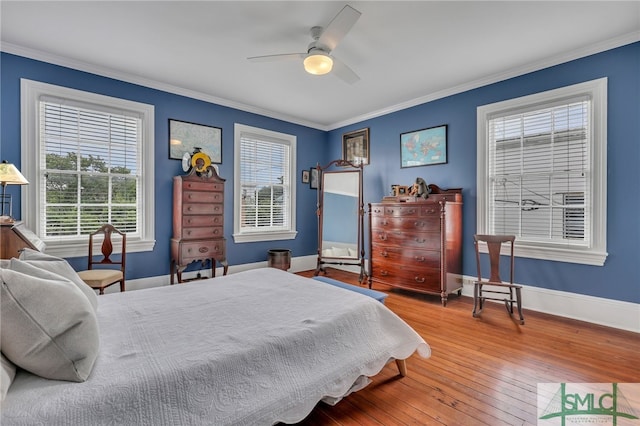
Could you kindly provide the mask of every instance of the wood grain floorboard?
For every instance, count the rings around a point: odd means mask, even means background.
[[[407,360],[408,376],[400,377],[394,362],[389,364],[362,390],[346,397],[333,407],[320,402],[299,426],[414,425],[525,425],[537,425],[537,383],[640,383],[640,334],[530,311],[524,310],[526,324],[522,326],[509,317],[503,305],[488,302],[480,318],[472,318],[473,300],[464,296],[451,296],[446,307],[442,307],[439,297],[418,294],[374,284],[374,289],[388,293],[386,305],[416,330],[431,346],[432,358],[424,359],[415,354]],[[357,285],[357,275],[329,268],[326,276]],[[311,277],[314,271],[304,271],[298,274]]]

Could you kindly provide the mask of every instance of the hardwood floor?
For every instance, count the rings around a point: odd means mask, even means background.
[[[640,383],[640,334],[633,333],[540,313],[524,310],[526,325],[521,326],[509,317],[503,304],[487,303],[481,318],[472,318],[473,300],[468,297],[451,296],[446,308],[441,307],[440,298],[395,290],[374,284],[374,289],[390,293],[385,304],[415,329],[431,345],[432,357],[424,360],[415,354],[407,360],[408,376],[400,379],[395,363],[389,363],[368,387],[347,397],[333,407],[320,403],[301,425],[537,425],[537,383]],[[357,283],[357,275],[329,268],[327,276],[353,284]],[[312,277],[312,270],[299,274]]]

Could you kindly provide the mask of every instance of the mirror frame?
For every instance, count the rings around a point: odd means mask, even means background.
[[[321,272],[326,274],[325,265],[351,265],[360,267],[359,280],[360,284],[366,282],[365,263],[364,226],[363,174],[363,164],[357,164],[344,160],[335,160],[323,167],[318,164],[316,168],[318,172],[317,208],[316,213],[318,220],[317,264],[314,276],[317,276]],[[325,173],[343,173],[346,172],[358,172],[358,212],[356,220],[357,222],[357,250],[358,256],[351,258],[331,257],[322,255],[323,230],[324,214],[324,177]],[[335,171],[334,166],[342,168]]]

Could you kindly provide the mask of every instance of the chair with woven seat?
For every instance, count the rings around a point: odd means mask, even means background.
[[[126,234],[120,231],[110,224],[106,224],[101,226],[98,230],[89,235],[88,270],[77,272],[81,279],[92,288],[98,290],[100,295],[104,294],[104,290],[113,284],[120,283],[120,291],[125,292],[125,272],[126,250]],[[94,238],[102,237],[101,250],[101,256],[97,254],[95,260],[93,251],[94,245]],[[114,242],[120,244],[121,250],[121,255],[115,260],[111,258],[114,250]],[[118,269],[113,268],[114,264]],[[113,237],[115,233],[116,238]]]
[[[510,316],[513,316],[515,302],[519,317],[520,324],[524,324],[524,318],[522,312],[521,286],[513,283],[514,275],[514,249],[515,235],[481,235],[477,234],[473,236],[476,255],[478,280],[474,282],[474,300],[473,317],[478,317],[482,311],[485,300],[503,301]],[[500,276],[500,254],[503,244],[510,244],[510,277],[508,282],[503,281]],[[487,243],[490,268],[490,275],[488,279],[483,279],[481,268],[479,244],[481,242]]]

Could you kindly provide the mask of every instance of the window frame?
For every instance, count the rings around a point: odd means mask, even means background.
[[[66,99],[78,103],[136,112],[142,119],[140,146],[140,199],[141,211],[139,215],[141,219],[138,236],[127,238],[127,252],[137,252],[152,251],[155,245],[154,134],[154,106],[146,104],[21,78],[21,170],[30,184],[22,187],[21,197],[22,203],[21,213],[23,220],[45,243],[47,253],[62,257],[79,257],[86,256],[88,252],[88,236],[56,238],[44,238],[40,234],[42,223],[39,213],[41,209],[40,202],[41,184],[40,179],[42,147],[40,143],[40,116],[39,100],[44,97],[54,97]]]
[[[266,241],[288,240],[295,239],[297,234],[296,225],[296,154],[297,136],[278,132],[250,126],[242,124],[236,123],[234,125],[234,228],[233,237],[235,243],[240,243]],[[289,188],[290,193],[289,195],[290,205],[289,207],[290,225],[288,230],[280,230],[241,231],[240,225],[241,221],[241,198],[242,194],[241,173],[241,137],[242,133],[250,133],[259,136],[263,136],[267,139],[275,139],[285,141],[289,146],[290,150],[289,177],[290,181]]]
[[[496,117],[509,115],[517,111],[542,109],[563,100],[585,95],[591,97],[591,108],[589,122],[591,156],[590,161],[591,178],[587,185],[590,192],[590,201],[587,207],[591,213],[590,229],[584,229],[589,235],[589,245],[584,247],[567,244],[528,241],[516,238],[515,255],[521,257],[602,266],[608,255],[606,242],[607,206],[607,77],[595,80],[477,107],[477,234],[490,233],[490,180],[488,175],[489,165],[489,120]],[[481,246],[481,251],[486,252],[486,247]]]

